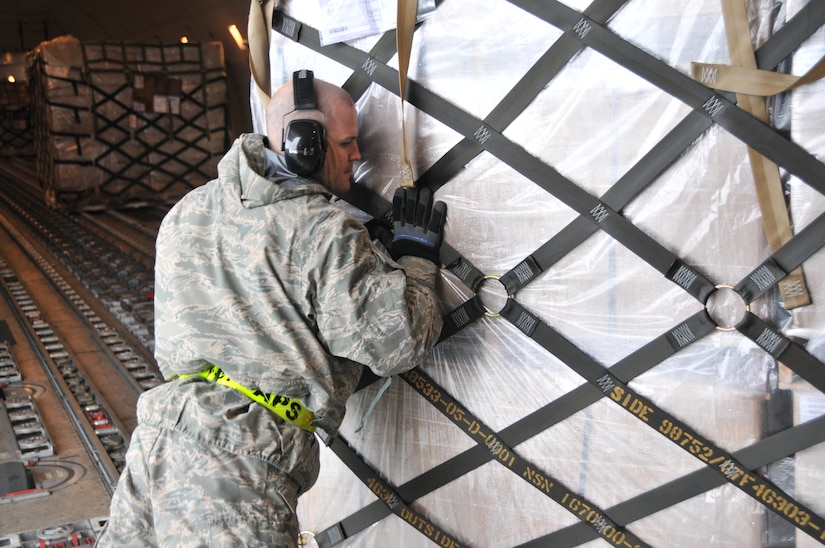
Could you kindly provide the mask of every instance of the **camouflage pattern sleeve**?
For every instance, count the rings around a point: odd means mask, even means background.
[[[316,281],[318,324],[320,335],[330,352],[334,355],[366,365],[378,375],[387,376],[397,374],[417,366],[437,341],[442,327],[442,318],[435,287],[438,268],[432,262],[416,257],[402,257],[400,263],[396,263],[370,241],[367,231],[355,220],[343,222],[340,237],[333,240],[310,268],[307,279]]]

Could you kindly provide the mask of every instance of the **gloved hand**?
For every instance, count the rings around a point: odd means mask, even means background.
[[[442,231],[446,216],[446,203],[439,201],[433,207],[433,198],[430,190],[425,187],[420,189],[412,188],[400,188],[396,190],[393,200],[393,220],[394,234],[390,251],[393,258],[397,260],[403,255],[412,255],[425,258],[440,266],[439,251],[442,241]]]

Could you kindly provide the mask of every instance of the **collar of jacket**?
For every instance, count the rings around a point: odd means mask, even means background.
[[[266,147],[266,137],[258,134],[243,134],[238,138],[222,161],[219,170],[221,177],[237,175],[241,189],[241,200],[245,208],[255,208],[283,200],[305,195],[318,194],[331,198],[332,194],[317,181],[297,175],[287,169],[283,157]]]

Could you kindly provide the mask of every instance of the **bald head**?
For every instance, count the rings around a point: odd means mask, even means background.
[[[306,119],[315,120],[326,125],[332,124],[343,114],[347,114],[350,109],[354,110],[354,104],[349,94],[340,87],[322,80],[314,79],[314,89],[318,110],[295,110],[295,105],[293,87],[293,80],[289,81],[276,90],[268,104],[266,114],[267,133],[271,146],[276,152],[283,153],[282,144],[283,130],[292,119]]]
[[[353,163],[361,158],[357,143],[358,123],[356,108],[350,95],[344,89],[325,81],[314,78],[314,87],[317,110],[302,109],[296,111],[293,89],[293,84],[291,80],[279,88],[270,99],[266,112],[267,133],[270,147],[279,154],[283,154],[283,133],[288,124],[294,119],[306,119],[318,121],[325,127],[326,147],[321,168],[310,176],[332,192],[341,196],[349,190],[352,175]]]

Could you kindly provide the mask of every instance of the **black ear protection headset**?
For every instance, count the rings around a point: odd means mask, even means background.
[[[282,131],[282,148],[286,161],[287,168],[300,175],[310,175],[320,170],[324,160],[326,144],[325,130],[323,124],[315,120],[305,119],[294,119]],[[295,110],[317,110],[314,88],[314,79],[312,70],[300,70],[293,73],[293,89]]]

